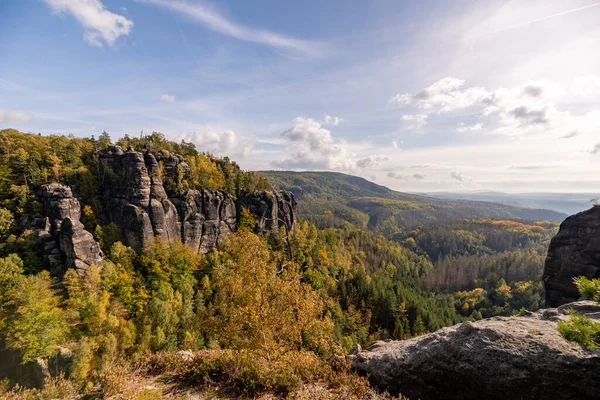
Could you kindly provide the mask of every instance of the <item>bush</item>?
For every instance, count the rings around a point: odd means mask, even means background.
[[[185,374],[186,369],[190,365],[194,358],[193,353],[170,351],[163,351],[159,352],[146,354],[146,356],[137,361],[134,369],[143,371],[148,374],[157,375],[168,372],[174,372],[177,374]]]
[[[77,389],[72,381],[64,378],[61,374],[61,376],[49,378],[45,380],[43,389],[26,389],[17,385],[11,390],[1,394],[3,394],[2,399],[7,400],[45,400],[70,398],[77,394]]]
[[[99,380],[100,386],[104,397],[109,397],[121,393],[126,389],[128,385],[130,380],[129,373],[128,369],[124,366],[120,365],[115,365],[110,368],[102,374],[100,375]]]
[[[579,343],[593,349],[597,348],[600,344],[600,324],[588,317],[572,313],[569,321],[559,321],[557,325],[559,331],[565,339]]]
[[[287,395],[305,383],[321,384],[331,388],[338,388],[342,387],[354,396],[364,396],[370,389],[366,380],[355,375],[350,374],[346,371],[335,371],[329,363],[322,360],[312,352],[302,351],[291,351],[275,359],[267,360],[258,351],[236,350],[208,350],[197,353],[192,365],[187,372],[185,377],[188,384],[199,385],[209,387],[214,386],[227,387],[234,395],[255,396],[261,393],[270,392],[283,396]]]
[[[583,276],[574,278],[574,282],[577,287],[580,294],[587,299],[595,301],[600,301],[600,279],[589,279]]]

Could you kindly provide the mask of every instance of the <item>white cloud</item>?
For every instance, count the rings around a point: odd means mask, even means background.
[[[600,143],[597,143],[591,151],[591,154],[596,154],[600,153]]]
[[[349,150],[347,144],[337,142],[332,136],[330,131],[322,127],[320,123],[311,118],[298,117],[294,121],[293,127],[283,132],[282,138],[288,143],[284,152],[291,155],[287,158],[273,163],[276,167],[299,169],[323,169],[353,171],[359,168],[366,169],[375,167],[389,159],[385,156],[373,155],[363,158],[357,158],[356,154]]]
[[[360,168],[373,168],[379,166],[380,164],[385,162],[389,160],[388,157],[379,155],[372,155],[365,158],[357,160],[356,165]]]
[[[176,98],[174,95],[164,94],[160,96],[160,99],[168,103],[170,103],[172,104],[176,102]]]
[[[484,88],[478,87],[471,87],[461,92],[460,88],[466,81],[451,77],[446,77],[432,84],[428,87],[415,94],[401,94],[397,95],[390,100],[390,103],[400,106],[414,105],[419,109],[429,111],[427,112],[442,113],[449,112],[469,107],[479,102],[489,94]]]
[[[323,125],[328,125],[337,126],[344,120],[341,118],[337,117],[333,117],[329,115],[325,115],[324,119],[323,120]]]
[[[408,94],[404,93],[406,94],[399,94],[395,96],[389,100],[389,103],[394,104],[399,106],[403,106],[411,104],[412,100],[412,94]]]
[[[133,22],[122,15],[116,14],[106,10],[103,4],[100,0],[44,0],[54,13],[61,14],[70,14],[84,27],[84,39],[90,44],[95,46],[102,47],[103,42],[109,45],[113,45],[120,36],[129,34],[133,26]]]
[[[576,130],[573,130],[562,136],[560,137],[563,139],[568,139],[572,138],[581,134],[582,133]]]
[[[518,164],[512,165],[508,168],[510,169],[517,170],[540,170],[547,169],[556,168],[560,165],[556,164],[540,163],[524,163],[522,164]]]
[[[291,37],[264,30],[247,27],[227,19],[216,11],[209,8],[205,4],[192,3],[176,0],[137,0],[140,2],[159,6],[181,14],[188,18],[201,24],[211,30],[241,40],[249,42],[260,43],[272,47],[282,49],[298,51],[307,54],[315,54],[319,53],[318,45],[312,42]]]
[[[294,126],[290,129],[286,130],[282,135],[283,137],[291,142],[300,143],[307,146],[310,150],[319,150],[333,143],[334,141],[329,130],[322,128],[321,124],[311,118],[307,118],[297,117],[294,121]]]
[[[421,127],[430,120],[433,114],[445,114],[469,108],[471,115],[486,119],[486,135],[520,136],[527,134],[546,133],[555,137],[572,138],[582,132],[589,133],[600,128],[600,111],[593,110],[578,114],[560,108],[559,103],[567,93],[564,89],[550,81],[529,81],[522,85],[492,90],[477,86],[463,89],[465,81],[448,77],[434,83],[415,94],[401,94],[391,99],[392,103],[421,111],[423,114],[406,114],[401,118],[418,122],[411,128]],[[456,129],[457,133],[475,132],[483,130],[483,122],[470,125],[461,122]],[[564,132],[569,132],[566,136]]]
[[[463,123],[459,123],[459,125],[456,129],[457,134],[458,133],[477,132],[482,130],[483,129],[483,125],[482,123],[478,123],[473,125],[467,125]]]
[[[438,164],[432,163],[427,163],[423,164],[411,165],[410,168],[415,169],[426,169],[437,168],[438,166]]]
[[[417,173],[410,175],[403,175],[393,171],[389,171],[391,172],[387,172],[386,176],[397,180],[412,180],[410,179],[417,180],[421,180],[425,179],[425,175]]]
[[[240,157],[246,157],[250,155],[253,149],[255,139],[240,135],[231,130],[219,133],[211,131],[197,132],[190,134],[181,136],[179,139],[194,143],[199,151],[204,152],[209,152],[219,156]]]
[[[453,171],[450,175],[452,179],[453,179],[457,180],[461,182],[465,179],[462,172],[460,172]]]
[[[31,114],[21,111],[4,111],[0,110],[0,123],[21,122],[29,122],[32,118]]]
[[[400,174],[396,172],[392,171],[391,171],[386,174],[387,176],[387,177],[399,180],[408,180],[409,178],[409,176]]]
[[[427,122],[428,115],[424,114],[405,114],[407,115],[402,115],[402,120],[406,121],[410,121],[414,122],[413,124],[408,127],[411,129],[419,129],[423,127]]]

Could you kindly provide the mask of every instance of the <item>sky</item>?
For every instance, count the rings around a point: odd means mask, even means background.
[[[199,150],[234,159],[246,170],[328,170],[357,175],[400,191],[596,192],[600,185],[600,2],[588,0],[439,1],[361,0],[300,1],[108,0],[0,0],[0,127],[36,133],[87,136],[108,132],[112,139],[161,131],[168,139],[192,141]]]

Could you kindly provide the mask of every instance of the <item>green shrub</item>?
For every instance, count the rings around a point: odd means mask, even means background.
[[[577,287],[580,294],[587,299],[596,301],[600,301],[600,279],[589,279],[583,276],[574,278],[574,282]]]
[[[600,324],[588,317],[581,315],[572,314],[569,321],[559,321],[557,325],[559,331],[565,339],[579,343],[593,349],[597,348],[600,344]]]

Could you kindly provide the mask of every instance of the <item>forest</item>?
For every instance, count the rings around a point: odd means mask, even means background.
[[[375,340],[412,338],[456,323],[496,315],[508,315],[544,306],[540,275],[548,242],[557,229],[556,222],[484,218],[477,214],[463,218],[463,210],[441,221],[430,223],[430,215],[412,214],[411,224],[373,223],[368,214],[354,212],[356,204],[346,205],[334,212],[321,208],[323,219],[302,215],[291,232],[255,234],[256,221],[249,212],[242,212],[238,230],[208,254],[200,255],[182,243],[157,240],[137,251],[130,247],[108,215],[100,188],[106,177],[98,163],[98,153],[112,143],[108,134],[87,138],[34,135],[9,129],[0,131],[0,358],[22,365],[1,379],[6,398],[47,398],[88,394],[105,398],[124,391],[134,370],[155,373],[175,370],[180,382],[225,396],[258,396],[266,393],[301,398],[306,384],[320,384],[332,397],[363,398],[376,395],[365,380],[350,372],[343,358],[354,345],[367,346]],[[106,258],[81,275],[71,268],[62,276],[51,275],[40,254],[38,241],[29,224],[42,210],[35,189],[50,181],[69,184],[82,205],[82,223],[100,244]],[[190,174],[164,183],[175,191],[201,187],[223,191],[234,197],[274,186],[265,175],[242,170],[234,161],[198,151],[190,142],[173,143],[157,132],[139,139],[126,136],[116,143],[124,148],[174,152],[183,156],[190,167]],[[27,389],[26,369],[39,363],[60,372],[46,378],[44,389]],[[409,194],[402,200],[410,209],[426,207]],[[194,352],[186,362],[179,352]],[[298,196],[299,208],[306,196]]]

